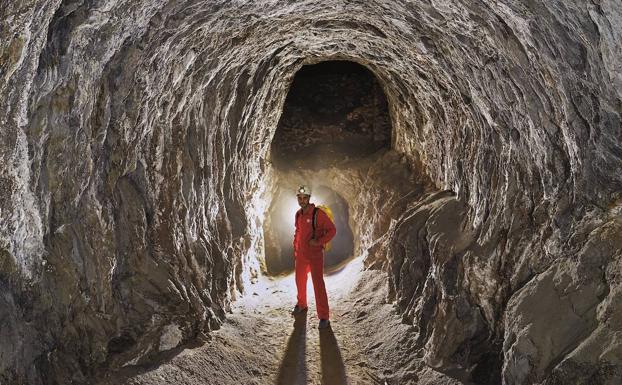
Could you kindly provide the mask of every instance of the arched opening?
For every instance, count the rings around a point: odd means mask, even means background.
[[[344,61],[328,61],[317,64],[304,66],[297,72],[291,85],[271,147],[271,158],[275,173],[275,184],[272,189],[272,197],[264,223],[266,271],[270,274],[278,274],[292,271],[294,266],[293,251],[294,218],[298,207],[295,196],[297,184],[310,184],[314,188],[311,203],[328,205],[333,212],[337,233],[330,250],[325,253],[325,267],[327,271],[338,268],[354,256],[354,249],[357,239],[351,228],[350,207],[344,196],[348,196],[342,184],[338,186],[329,180],[318,179],[316,171],[329,169],[333,167],[343,169],[390,147],[391,139],[391,123],[387,101],[380,83],[369,69],[357,63]]]
[[[271,154],[273,165],[278,169],[314,169],[330,167],[344,161],[368,156],[381,149],[390,147],[391,139],[391,124],[386,97],[377,79],[369,69],[357,63],[345,61],[328,61],[313,65],[303,66],[296,74],[285,102],[282,114],[272,143]]]
[[[279,189],[272,201],[264,226],[266,259],[266,269],[268,274],[275,275],[288,272],[294,270],[293,244],[295,212],[298,208],[294,189]],[[320,186],[314,189],[311,201],[317,205],[328,206],[333,213],[337,234],[331,242],[331,249],[325,252],[325,270],[330,271],[338,268],[353,255],[354,247],[354,238],[348,222],[349,216],[349,207],[346,200],[334,190],[325,186]]]

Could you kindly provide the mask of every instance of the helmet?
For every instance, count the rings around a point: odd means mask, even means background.
[[[300,186],[299,186],[296,192],[296,195],[306,195],[311,196],[311,190],[308,186],[302,185]]]

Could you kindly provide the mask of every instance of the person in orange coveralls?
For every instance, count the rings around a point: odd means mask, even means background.
[[[317,328],[322,329],[329,327],[329,306],[323,274],[324,254],[324,245],[330,241],[336,234],[336,228],[326,213],[320,209],[316,209],[314,204],[310,203],[311,190],[306,186],[300,186],[297,192],[297,200],[301,209],[296,212],[295,221],[294,249],[295,263],[295,278],[297,289],[297,303],[292,312],[293,316],[307,311],[307,297],[306,293],[308,272],[311,272],[316,302],[317,315],[320,320]],[[313,221],[314,211],[317,211],[316,215],[315,232],[313,228]]]

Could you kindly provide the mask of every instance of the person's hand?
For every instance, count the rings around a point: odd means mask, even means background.
[[[309,245],[312,246],[319,246],[321,245],[317,240],[313,239],[312,238],[309,242]]]

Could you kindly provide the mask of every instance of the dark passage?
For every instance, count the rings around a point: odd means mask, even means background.
[[[277,169],[299,168],[306,169],[325,168],[345,160],[363,157],[390,146],[391,126],[387,103],[383,90],[371,71],[359,64],[345,61],[328,61],[313,65],[304,66],[297,72],[288,94],[272,145],[272,161]]]

